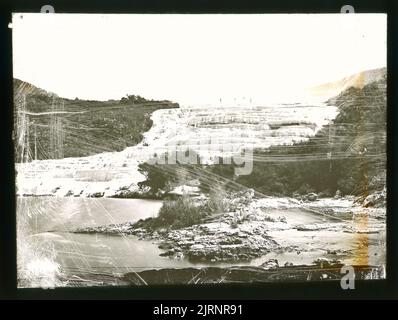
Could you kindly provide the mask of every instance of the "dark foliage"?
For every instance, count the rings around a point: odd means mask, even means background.
[[[319,192],[326,196],[334,195],[338,189],[344,194],[366,195],[370,192],[385,187],[386,155],[386,79],[369,84],[362,89],[350,88],[328,102],[338,107],[339,113],[335,120],[321,130],[307,142],[296,144],[292,146],[276,146],[264,151],[256,151],[253,170],[250,175],[233,177],[231,169],[221,165],[214,166],[210,169],[217,174],[265,194],[284,195],[302,194],[312,192]]]

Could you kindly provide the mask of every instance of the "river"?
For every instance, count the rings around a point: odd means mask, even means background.
[[[37,282],[38,278],[44,278],[44,286],[51,286],[54,281],[56,286],[69,285],[73,283],[91,285],[117,285],[121,284],[113,277],[128,272],[162,268],[181,268],[193,266],[198,267],[206,264],[192,263],[184,259],[180,260],[160,256],[161,251],[154,241],[140,240],[135,236],[118,236],[98,234],[79,234],[68,232],[78,228],[103,225],[137,220],[156,216],[163,202],[156,200],[128,199],[96,198],[52,197],[18,197],[17,202],[18,232],[18,270],[21,286],[43,286],[43,279]],[[61,277],[62,281],[57,280]]]
[[[128,272],[137,272],[150,269],[214,266],[224,267],[234,265],[253,265],[258,266],[269,259],[276,258],[282,266],[286,262],[297,264],[310,264],[319,257],[334,258],[330,251],[346,252],[338,256],[346,264],[380,265],[385,263],[385,234],[377,232],[370,234],[347,233],[341,228],[333,228],[308,231],[299,231],[293,227],[282,230],[271,230],[267,233],[284,247],[289,249],[277,252],[271,252],[250,262],[218,263],[194,263],[184,259],[175,259],[159,256],[162,252],[155,241],[140,240],[135,236],[119,236],[99,234],[79,234],[69,232],[78,228],[89,227],[134,221],[156,216],[163,202],[156,200],[64,197],[17,197],[18,262],[18,286],[23,287],[82,286],[100,286],[124,285],[118,276]],[[298,208],[292,208],[287,210],[275,209],[268,212],[275,217],[282,216],[292,225],[328,223],[334,221]],[[377,224],[379,230],[385,229],[382,222],[366,218],[366,228]],[[346,222],[342,221],[339,225],[354,223],[360,227],[364,219],[354,222],[349,218]]]

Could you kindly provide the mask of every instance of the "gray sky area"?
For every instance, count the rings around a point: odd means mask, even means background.
[[[147,98],[172,100],[187,105],[213,104],[221,99],[231,100],[235,97],[250,97],[258,103],[277,100],[281,101],[299,93],[303,88],[335,80],[365,70],[386,66],[386,15],[382,14],[253,15],[138,15],[22,14],[16,13],[13,17],[13,39],[14,77],[28,82],[64,97],[103,100],[118,99],[127,94],[138,94]]]

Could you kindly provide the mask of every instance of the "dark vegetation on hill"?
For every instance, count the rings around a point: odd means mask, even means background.
[[[218,165],[206,166],[182,164],[174,165],[154,165],[142,164],[139,169],[148,177],[147,181],[143,182],[143,186],[150,187],[154,193],[160,190],[169,190],[168,186],[179,183],[186,183],[193,179],[200,179],[202,191],[211,191],[218,187],[229,189],[253,188],[258,192],[269,195],[294,195],[315,192],[325,196],[333,196],[338,189],[343,194],[351,194],[363,197],[374,191],[383,189],[385,185],[386,172],[386,75],[384,79],[373,82],[360,89],[352,87],[327,102],[338,107],[339,113],[335,120],[323,128],[313,137],[306,142],[283,146],[274,146],[267,150],[255,150],[253,170],[250,175],[235,177],[233,165]]]
[[[257,153],[252,174],[239,177],[236,181],[244,185],[253,187],[260,192],[268,194],[272,193],[287,194],[315,192],[322,192],[330,196],[335,194],[338,189],[344,194],[366,195],[370,192],[381,188],[385,185],[386,161],[386,79],[366,85],[363,89],[350,88],[327,103],[338,106],[339,113],[333,122],[323,128],[307,142],[288,146],[273,147],[269,151]],[[278,162],[268,162],[275,158]],[[213,168],[217,171],[221,168]]]
[[[179,104],[168,101],[162,101],[148,100],[142,97],[134,95],[128,95],[120,100],[94,101],[62,98],[14,78],[15,118],[15,128],[14,133],[16,162],[22,161],[22,147],[17,143],[21,129],[21,118],[26,115],[24,140],[25,144],[24,151],[24,162],[35,158],[40,159],[67,157],[80,157],[108,151],[120,151],[127,147],[139,143],[143,138],[142,133],[148,131],[152,125],[150,117],[153,111],[166,108],[178,108]],[[54,114],[37,114],[37,113],[57,112]]]

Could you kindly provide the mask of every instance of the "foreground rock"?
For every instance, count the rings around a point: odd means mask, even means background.
[[[185,256],[192,261],[240,261],[250,260],[253,258],[261,256],[271,251],[278,249],[279,245],[267,235],[267,228],[262,224],[252,224],[234,228],[224,222],[221,223],[215,222],[202,225],[198,225],[180,230],[174,230],[168,233],[165,242],[170,248],[163,254],[167,256]]]
[[[369,195],[364,199],[363,204],[364,207],[370,207],[381,208],[386,207],[386,189],[384,189],[381,191],[374,192],[374,193]]]
[[[232,195],[226,199],[230,211],[208,217],[206,222],[177,230],[162,228],[154,230],[147,227],[151,219],[141,220],[134,224],[129,222],[121,224],[93,227],[78,229],[73,232],[82,233],[99,233],[117,235],[135,235],[142,239],[158,240],[160,248],[164,250],[161,256],[168,256],[174,258],[181,258],[185,257],[192,261],[207,261],[211,262],[224,261],[247,261],[280,248],[276,241],[270,238],[267,234],[268,230],[287,229],[286,219],[269,215],[263,207],[252,207],[254,194],[253,189]]]
[[[240,261],[250,260],[280,248],[278,244],[267,235],[267,230],[270,228],[269,223],[284,224],[283,222],[271,222],[267,220],[253,220],[252,223],[247,223],[237,226],[228,224],[228,217],[225,217],[227,222],[212,222],[200,225],[195,225],[190,227],[177,230],[165,230],[149,231],[142,228],[137,228],[137,225],[132,223],[119,224],[79,229],[73,231],[79,233],[99,233],[113,235],[135,235],[142,239],[159,240],[159,248],[164,250],[161,256],[168,256],[174,258],[181,258],[185,257],[192,261]]]
[[[245,266],[239,267],[221,268],[211,267],[198,269],[194,268],[172,269],[148,270],[136,273],[127,273],[121,279],[131,285],[148,285],[171,284],[200,284],[223,283],[253,283],[285,281],[299,282],[310,281],[340,281],[342,276],[341,271],[342,264],[325,265],[321,266],[318,264],[307,266],[294,266],[278,267],[266,269],[261,267],[253,267]],[[382,267],[364,266],[354,266],[355,270],[356,279],[379,279],[384,277],[384,270]]]

